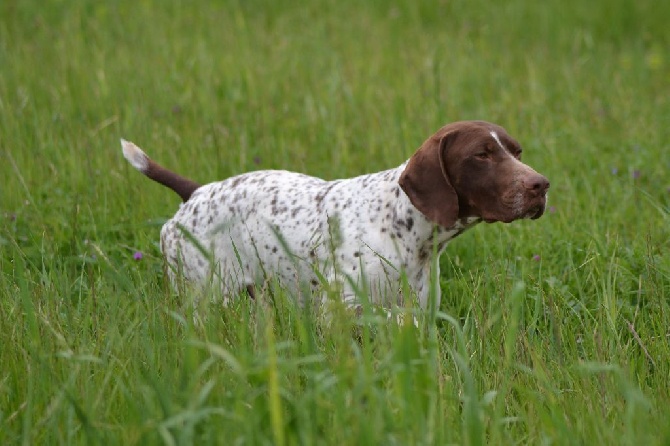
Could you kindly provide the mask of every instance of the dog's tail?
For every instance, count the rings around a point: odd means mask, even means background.
[[[138,146],[131,142],[121,139],[121,144],[124,156],[130,163],[135,168],[151,179],[173,190],[181,197],[184,202],[188,201],[194,191],[200,187],[200,185],[173,172],[161,166],[149,158]]]

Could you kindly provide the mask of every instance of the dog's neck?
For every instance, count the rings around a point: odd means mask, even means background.
[[[440,226],[429,220],[412,204],[409,198],[398,185],[399,190],[394,208],[393,219],[393,237],[415,246],[419,251],[421,256],[432,253],[434,246],[438,255],[443,251],[448,242],[482,221],[480,217],[473,216],[458,218],[451,227]]]

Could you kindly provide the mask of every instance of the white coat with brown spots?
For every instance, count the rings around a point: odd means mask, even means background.
[[[539,218],[544,211],[549,183],[545,178],[520,161],[520,145],[499,126],[481,121],[466,121],[447,125],[431,136],[407,162],[396,168],[353,178],[330,181],[288,171],[255,171],[201,186],[158,165],[133,143],[122,141],[123,153],[132,165],[149,177],[175,190],[184,201],[177,213],[161,229],[161,249],[170,266],[169,273],[174,283],[179,276],[193,283],[219,285],[225,297],[235,296],[245,289],[252,293],[273,278],[303,302],[314,297],[325,281],[340,284],[345,303],[354,303],[362,292],[375,304],[388,305],[398,302],[403,274],[422,308],[429,305],[430,283],[436,283],[436,306],[440,300],[439,279],[431,280],[431,261],[434,248],[440,255],[449,241],[478,222],[511,221],[522,218]]]

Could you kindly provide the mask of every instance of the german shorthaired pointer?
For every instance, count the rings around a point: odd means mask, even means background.
[[[306,289],[315,294],[324,281],[340,285],[345,303],[353,304],[362,289],[376,305],[394,303],[399,297],[403,273],[423,309],[429,305],[431,261],[433,249],[440,255],[450,240],[480,222],[508,222],[524,218],[538,219],[545,210],[548,180],[520,161],[521,147],[501,126],[481,121],[464,121],[446,125],[428,139],[408,161],[393,169],[348,179],[327,181],[298,173],[275,170],[255,171],[201,186],[158,165],[133,143],[122,140],[123,154],[134,167],[150,178],[174,190],[184,202],[173,218],[165,223],[161,231],[161,249],[167,260],[172,283],[179,276],[191,282],[221,286],[225,300],[246,289],[253,297],[254,289],[273,277],[304,302]],[[433,280],[437,284],[436,303],[439,307],[439,280]]]

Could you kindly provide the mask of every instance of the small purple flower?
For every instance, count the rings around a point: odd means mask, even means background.
[[[552,214],[556,213],[556,207],[554,206],[550,206],[549,209],[549,213],[553,213]]]
[[[611,170],[612,175],[617,175],[618,173],[618,168],[614,167],[612,167]]]
[[[535,254],[532,258],[533,261],[538,262],[541,260],[541,256],[539,254]]]
[[[639,179],[641,176],[641,171],[637,169],[634,169],[632,173],[632,178],[635,179]]]
[[[137,251],[133,254],[133,258],[138,261],[142,259],[143,257],[143,256],[142,252],[138,251]]]

